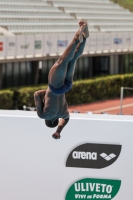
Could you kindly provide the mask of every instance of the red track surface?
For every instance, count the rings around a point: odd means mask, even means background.
[[[87,104],[77,105],[73,106],[69,106],[68,110],[70,111],[68,112],[78,111],[82,113],[91,112],[99,114],[102,113],[107,113],[105,112],[112,114],[119,114],[120,112],[120,99],[115,99],[117,100],[108,100],[100,102],[98,102]],[[125,115],[129,115],[133,114],[133,97],[129,97],[131,98],[124,98],[123,101],[122,113]]]

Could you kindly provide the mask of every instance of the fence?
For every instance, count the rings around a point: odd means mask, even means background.
[[[124,93],[124,89],[127,90],[133,90],[133,88],[127,87],[121,87],[120,100],[120,115],[124,114],[122,112],[123,101]]]

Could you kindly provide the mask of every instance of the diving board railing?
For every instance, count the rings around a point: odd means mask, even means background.
[[[133,88],[127,87],[121,87],[120,98],[120,115],[124,114],[122,113],[123,101],[124,93],[124,89],[127,90],[133,90]]]

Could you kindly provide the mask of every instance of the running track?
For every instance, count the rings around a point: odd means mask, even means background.
[[[68,110],[69,110],[70,113],[74,111],[79,111],[81,113],[92,112],[96,114],[104,113],[115,114],[119,114],[120,112],[120,99],[117,99],[113,100],[109,100],[98,102],[86,104],[77,105],[73,106],[69,106]],[[122,113],[125,115],[132,115],[133,113],[133,97],[129,97],[131,98],[124,98],[123,100],[123,104]]]

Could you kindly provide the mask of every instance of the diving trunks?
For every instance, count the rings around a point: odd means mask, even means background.
[[[49,87],[53,93],[58,94],[63,94],[69,91],[72,87],[72,81],[69,81],[65,79],[65,82],[63,86],[59,88],[55,88],[51,85],[49,83]]]

